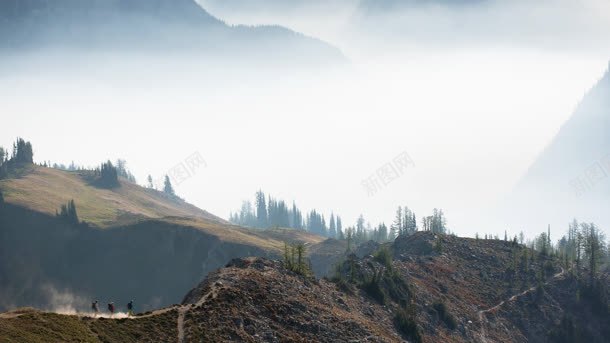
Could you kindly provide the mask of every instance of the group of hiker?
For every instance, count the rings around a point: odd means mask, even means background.
[[[94,300],[92,303],[91,307],[93,312],[96,317],[99,312],[99,304],[98,300]],[[132,316],[133,314],[133,300],[130,300],[126,307],[127,307],[127,312],[128,316]],[[111,316],[114,315],[115,311],[115,307],[114,302],[110,302],[107,304],[107,308],[111,315]]]

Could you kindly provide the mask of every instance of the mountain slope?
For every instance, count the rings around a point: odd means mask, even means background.
[[[312,245],[322,242],[324,238],[304,232],[278,229],[260,231],[238,227],[181,200],[122,180],[120,187],[109,189],[96,187],[89,172],[70,172],[29,165],[20,169],[19,176],[1,180],[0,186],[5,202],[0,205],[0,310],[28,306],[51,309],[61,306],[81,306],[95,297],[105,297],[120,300],[135,298],[145,308],[152,308],[178,302],[186,291],[209,272],[223,265],[232,258],[247,256],[281,256],[285,242],[299,241]],[[75,225],[55,216],[55,211],[72,198],[75,202],[76,209],[83,224]]]
[[[120,187],[110,189],[95,187],[92,182],[90,172],[70,172],[31,165],[26,173],[18,178],[0,180],[0,187],[7,202],[49,215],[53,215],[61,206],[71,200],[75,201],[80,219],[97,226],[104,227],[133,223],[141,219],[159,219],[170,216],[189,217],[196,219],[228,225],[226,221],[181,200],[169,197],[163,193],[152,189],[147,189],[123,180]]]
[[[377,254],[360,259],[353,255],[342,265],[334,282],[313,279],[287,270],[281,262],[260,258],[234,259],[227,266],[211,274],[185,296],[181,304],[141,315],[131,319],[94,319],[28,311],[0,314],[0,336],[14,337],[21,329],[37,335],[40,327],[69,339],[76,337],[75,332],[96,329],[97,336],[106,338],[91,341],[118,342],[129,327],[130,335],[145,334],[142,330],[164,331],[155,341],[234,341],[257,342],[310,341],[328,342],[347,341],[379,342],[557,342],[557,337],[570,338],[564,331],[570,329],[579,336],[569,342],[604,342],[610,328],[608,275],[600,275],[599,282],[607,285],[599,295],[592,295],[585,284],[552,258],[538,255],[519,264],[521,255],[531,256],[532,251],[520,245],[498,240],[477,240],[420,232],[408,237],[401,237],[385,247],[395,258],[387,260]],[[64,327],[56,324],[63,321],[71,323],[73,333],[66,333]],[[105,323],[106,328],[100,328],[100,322]],[[45,338],[42,334],[32,340]]]
[[[553,140],[545,149],[529,169],[521,181],[524,187],[533,184],[541,184],[548,187],[569,186],[568,182],[570,178],[578,176],[579,172],[593,164],[610,153],[610,139],[607,134],[610,130],[610,69],[605,74],[595,86],[587,93],[570,118],[561,128]]]
[[[511,217],[518,218],[522,222],[526,219],[543,219],[536,224],[543,229],[551,218],[559,219],[563,225],[575,217],[587,221],[592,221],[607,229],[610,225],[610,217],[605,209],[610,200],[610,139],[608,135],[610,131],[610,70],[600,80],[585,96],[570,118],[561,128],[549,145],[545,148],[523,176],[504,206]],[[520,224],[513,221],[514,225]]]

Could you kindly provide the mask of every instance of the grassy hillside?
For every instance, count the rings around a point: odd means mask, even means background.
[[[9,178],[0,180],[0,189],[4,195],[5,204],[0,206],[0,311],[25,306],[52,309],[56,306],[52,290],[64,290],[78,295],[80,301],[74,305],[78,308],[86,307],[89,298],[103,296],[109,299],[124,301],[136,296],[141,307],[147,309],[169,305],[178,301],[193,284],[198,282],[209,272],[224,265],[232,258],[250,256],[280,257],[286,242],[303,242],[312,247],[321,243],[324,238],[301,231],[286,229],[257,230],[239,227],[185,202],[154,190],[144,188],[123,180],[120,187],[109,189],[97,187],[89,172],[70,172],[30,165],[14,169]],[[55,216],[55,211],[73,198],[79,217],[89,225],[73,225]],[[120,283],[115,280],[127,280]]]
[[[140,318],[136,320],[126,319],[113,320],[109,319],[94,319],[87,317],[72,316],[41,312],[30,309],[24,309],[15,312],[0,314],[0,337],[2,342],[12,343],[23,342],[33,343],[60,342],[114,342],[118,343],[137,342],[166,342],[173,341],[176,336],[176,320],[177,314],[176,310],[164,312],[154,316]]]
[[[286,229],[252,230],[233,225],[221,218],[179,199],[168,196],[161,192],[121,180],[121,186],[111,189],[96,187],[91,181],[90,173],[81,171],[72,172],[30,165],[19,172],[19,176],[0,181],[0,188],[7,203],[40,213],[53,216],[60,207],[71,200],[75,201],[79,219],[93,226],[106,229],[112,227],[127,226],[152,220],[199,230],[215,236],[224,241],[241,244],[248,244],[274,251],[280,251],[286,242],[298,241],[313,244],[320,243],[324,238],[306,232]]]
[[[105,227],[129,224],[142,219],[158,219],[169,216],[190,217],[208,222],[216,222],[226,224],[224,220],[185,202],[167,197],[161,192],[139,186],[123,180],[120,187],[109,189],[96,187],[90,183],[87,172],[71,172],[31,165],[17,178],[0,180],[0,189],[3,193],[6,202],[21,206],[35,211],[52,215],[64,204],[72,199],[75,201],[80,219],[90,224],[101,227]]]

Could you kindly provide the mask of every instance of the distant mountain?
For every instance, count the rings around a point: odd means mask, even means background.
[[[471,5],[489,2],[489,0],[361,0],[360,5],[361,9],[373,11],[384,10],[395,10],[406,9],[414,7],[431,6],[462,6]]]
[[[600,162],[610,162],[602,159],[610,155],[610,69],[593,88],[587,93],[570,118],[561,128],[553,140],[544,150],[530,168],[521,182],[523,186],[528,187],[533,185],[546,186],[557,189],[568,188],[572,180],[577,178],[582,172],[586,172],[589,167],[594,167]]]
[[[522,178],[508,201],[507,207],[518,209],[512,215],[518,219],[520,214],[525,213],[543,220],[549,220],[560,217],[565,224],[570,217],[576,217],[582,220],[593,221],[608,231],[610,223],[610,213],[606,210],[610,202],[610,69],[585,96],[568,121],[564,124],[551,142],[541,153]],[[547,225],[540,225],[541,229]]]
[[[17,51],[47,48],[58,50],[64,49],[92,51],[115,51],[127,53],[145,50],[176,54],[198,54],[208,56],[234,56],[245,57],[249,55],[270,59],[312,59],[323,62],[338,62],[344,59],[339,50],[319,40],[302,35],[281,27],[273,26],[250,27],[240,26],[229,26],[209,14],[193,0],[5,0],[0,3],[0,51]]]

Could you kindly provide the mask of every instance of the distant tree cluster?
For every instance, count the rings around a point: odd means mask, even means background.
[[[400,235],[409,235],[418,231],[416,215],[408,206],[398,207],[394,221],[390,227],[383,223],[373,226],[365,220],[363,215],[359,216],[355,225],[344,228],[341,217],[331,212],[328,223],[325,216],[314,209],[304,216],[293,201],[292,206],[287,206],[286,202],[266,195],[261,190],[255,193],[254,205],[249,201],[244,201],[238,212],[230,214],[229,219],[232,223],[243,226],[263,229],[277,227],[300,229],[319,235],[348,241],[348,250],[361,243],[371,240],[378,242],[385,242],[393,240]],[[446,224],[446,218],[442,210],[434,209],[432,215],[422,219],[425,230],[443,234],[449,233]]]
[[[105,164],[107,169],[110,165],[116,170],[117,178],[121,177],[132,183],[137,183],[135,176],[128,170],[127,166],[127,162],[123,159],[117,159],[114,165],[109,161],[105,162],[99,168],[93,169],[97,176]],[[45,167],[49,167],[55,169],[67,171],[89,171],[93,168],[75,164],[74,160],[68,165],[60,163],[51,163],[51,161],[44,161],[41,165]]]
[[[136,183],[136,179],[134,175],[127,169],[127,162],[123,159],[118,159],[116,162],[116,168],[118,176],[121,177],[125,178],[127,180],[132,183]]]
[[[56,211],[56,217],[57,217],[71,224],[77,224],[80,222],[79,221],[74,200],[70,200],[67,204],[63,205],[62,204],[59,212]]]
[[[11,160],[17,163],[33,163],[33,151],[31,143],[26,141],[19,137],[13,145],[13,151],[12,155]]]
[[[424,231],[430,231],[434,233],[438,233],[445,234],[447,233],[446,223],[446,219],[442,209],[440,210],[435,208],[432,215],[422,218],[422,226]]]
[[[111,161],[107,160],[109,161],[102,163],[100,167],[95,170],[95,174],[97,177],[97,181],[100,186],[108,188],[112,188],[120,186],[118,176],[118,172],[117,168],[113,165]]]
[[[306,262],[306,248],[303,243],[289,244],[285,243],[284,252],[284,264],[286,268],[296,273],[307,276],[312,274],[311,270],[309,266]]]
[[[516,234],[512,240],[513,245],[523,244],[530,249],[524,249],[521,258],[521,268],[527,270],[529,265],[537,258],[541,258],[548,262],[554,260],[561,262],[566,269],[570,269],[575,275],[586,274],[590,277],[589,284],[593,286],[595,277],[598,271],[605,269],[610,270],[610,243],[606,243],[606,238],[602,230],[594,223],[579,223],[575,218],[568,226],[567,234],[563,235],[555,244],[552,243],[550,226],[544,231],[530,240],[525,241],[524,234],[521,232],[518,237]],[[548,274],[546,270],[541,270],[543,280]],[[515,261],[513,268],[516,268],[517,261]],[[528,253],[528,250],[536,253]]]
[[[335,238],[343,238],[343,231],[341,218],[332,212],[328,226],[325,217],[314,209],[307,214],[305,219],[301,210],[297,208],[296,204],[293,202],[292,206],[288,206],[284,200],[279,200],[270,196],[266,196],[261,190],[255,193],[255,200],[254,207],[250,201],[244,201],[238,213],[231,213],[229,217],[230,221],[235,224],[244,226],[264,229],[276,227],[291,228],[308,231],[323,236]]]
[[[415,213],[406,206],[403,208],[399,206],[397,209],[395,218],[390,228],[390,239],[393,239],[399,235],[410,235],[418,230],[417,226],[417,222]]]
[[[567,235],[562,236],[559,240],[555,248],[551,244],[548,248],[549,253],[556,255],[567,265],[574,264],[578,272],[583,266],[587,266],[590,273],[591,279],[603,264],[607,264],[610,252],[608,246],[605,241],[605,236],[602,230],[594,223],[579,223],[575,218],[569,225]],[[537,242],[541,239],[539,235]]]
[[[21,138],[17,138],[13,145],[13,149],[11,154],[6,150],[2,147],[0,147],[0,178],[3,178],[7,176],[10,169],[18,165],[23,164],[33,164],[33,148],[31,143]]]
[[[67,166],[61,163],[52,163],[52,165],[50,161],[45,161],[42,166],[49,167],[55,169],[67,171],[77,171],[90,170],[90,168],[88,168],[75,164],[73,160],[68,166],[67,164]]]

